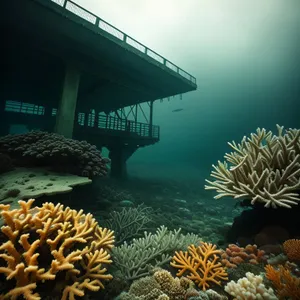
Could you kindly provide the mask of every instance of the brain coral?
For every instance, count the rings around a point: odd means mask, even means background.
[[[108,160],[102,157],[100,152],[95,146],[90,144],[85,141],[79,141],[65,138],[64,136],[57,134],[38,131],[33,131],[24,134],[12,135],[8,135],[0,138],[0,152],[9,155],[14,161],[16,166],[29,166],[33,167],[42,166],[51,166],[54,171],[62,171],[73,174],[88,177],[100,176],[106,175],[107,171],[106,165]]]
[[[85,290],[96,291],[104,287],[103,281],[111,279],[112,275],[106,274],[105,264],[111,264],[109,250],[113,247],[114,239],[113,231],[100,227],[91,214],[85,214],[81,211],[73,210],[60,204],[45,203],[40,207],[31,207],[35,200],[31,199],[27,201],[19,201],[19,208],[11,210],[9,205],[0,205],[1,214],[5,225],[0,228],[6,240],[0,245],[0,275],[6,277],[5,287],[1,292],[0,299],[16,299],[21,295],[28,300],[34,300],[41,299],[47,291],[61,296],[61,300],[70,299],[75,299],[75,296],[84,297]]]

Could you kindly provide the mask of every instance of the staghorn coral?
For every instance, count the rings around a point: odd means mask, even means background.
[[[223,251],[221,255],[222,259],[222,264],[228,268],[236,268],[238,264],[244,263],[257,264],[265,262],[267,258],[266,259],[265,252],[262,250],[258,249],[256,245],[248,245],[244,248],[234,244],[229,244],[225,251]]]
[[[297,205],[300,199],[298,191],[300,187],[300,130],[294,129],[290,129],[283,132],[283,127],[277,126],[278,132],[278,136],[274,135],[271,131],[268,132],[264,129],[259,129],[249,137],[244,137],[240,144],[233,143],[228,143],[234,151],[230,153],[225,154],[226,161],[223,163],[219,161],[217,166],[213,165],[213,170],[211,174],[217,180],[213,181],[206,180],[205,189],[214,190],[218,192],[216,199],[226,196],[232,196],[236,199],[242,198],[251,200],[251,204],[259,203],[263,203],[265,207],[282,207],[291,208],[292,205]]]
[[[194,234],[190,234],[184,235],[180,233],[181,229],[172,231],[169,231],[167,227],[162,226],[157,229],[155,234],[148,232],[144,232],[144,237],[132,240],[130,243],[125,242],[121,245],[113,249],[112,254],[114,260],[114,264],[124,279],[131,281],[147,275],[153,268],[162,266],[170,261],[172,257],[171,253],[173,253],[177,249],[186,249],[187,246],[192,243],[197,243],[200,241],[200,237]]]
[[[265,268],[266,274],[266,278],[271,281],[275,289],[279,299],[300,299],[300,278],[298,278],[292,275],[290,271],[282,265],[281,264],[277,270],[273,266],[269,265],[268,264]]]
[[[1,227],[2,233],[7,237],[0,247],[0,259],[7,265],[0,268],[0,274],[4,274],[8,283],[14,287],[1,294],[0,299],[16,299],[22,294],[26,300],[37,300],[42,298],[36,290],[43,290],[43,286],[48,283],[52,284],[52,290],[61,294],[61,300],[72,299],[76,296],[83,297],[86,290],[97,291],[104,286],[102,281],[111,279],[112,275],[106,274],[106,269],[103,265],[111,263],[109,251],[113,246],[114,240],[113,232],[105,228],[100,228],[91,214],[83,214],[83,210],[77,211],[59,204],[45,203],[40,207],[31,207],[35,199],[26,201],[19,201],[19,208],[11,210],[9,205],[0,205],[1,213],[5,225]]]
[[[255,276],[253,273],[247,272],[246,277],[240,278],[237,282],[231,281],[225,286],[225,291],[232,296],[234,300],[254,300],[258,299],[267,300],[276,300],[278,299],[274,293],[272,288],[267,289],[263,282],[263,276]]]
[[[187,278],[192,280],[200,287],[205,291],[209,287],[209,283],[214,283],[221,286],[221,280],[228,280],[227,274],[220,261],[221,250],[217,250],[215,245],[208,243],[201,242],[199,246],[197,247],[193,244],[188,247],[188,251],[182,252],[183,251],[178,252],[176,251],[172,261],[170,265],[180,270],[175,274],[180,277],[186,272],[188,272]]]
[[[38,131],[34,131],[28,133],[16,135],[8,135],[0,138],[0,152],[9,155],[15,162],[15,166],[24,166],[39,167],[41,166],[52,167],[54,171],[60,171],[91,178],[99,175],[102,176],[106,175],[107,171],[106,162],[107,164],[107,159],[102,158],[96,146],[90,144],[85,141],[79,141],[65,138],[64,136],[53,133],[42,132]]]

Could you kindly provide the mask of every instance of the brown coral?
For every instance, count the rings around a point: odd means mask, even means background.
[[[290,240],[286,240],[283,244],[283,247],[284,251],[287,256],[289,260],[294,261],[300,261],[300,240],[298,239],[288,239]]]
[[[183,252],[183,251],[178,252],[176,251],[171,264],[174,267],[179,269],[177,276],[182,276],[186,272],[188,273],[187,278],[193,280],[200,287],[205,291],[209,287],[209,283],[214,283],[221,286],[221,280],[228,280],[227,274],[225,270],[220,261],[221,250],[217,250],[215,245],[208,243],[201,242],[199,246],[191,245],[188,247],[188,251]]]
[[[113,277],[106,273],[106,268],[102,265],[111,263],[109,251],[113,246],[114,240],[113,232],[105,228],[100,228],[91,214],[83,214],[82,210],[78,212],[60,204],[45,203],[40,207],[31,207],[35,200],[31,199],[27,201],[19,201],[19,208],[11,210],[9,205],[0,205],[1,213],[5,225],[0,229],[7,239],[0,247],[0,258],[6,263],[6,267],[0,267],[0,273],[4,274],[9,282],[11,279],[15,287],[5,292],[0,297],[14,299],[21,295],[28,300],[41,299],[40,295],[34,292],[36,288],[42,286],[45,282],[52,281],[53,289],[61,293],[62,300],[73,299],[77,296],[82,297],[86,289],[94,291],[104,288],[103,281]],[[58,275],[60,279],[56,281]]]
[[[241,247],[237,245],[233,244],[229,244],[225,251],[223,251],[221,255],[222,259],[222,263],[225,267],[230,268],[236,268],[239,264],[243,263],[258,264],[266,261],[265,251],[258,249],[256,245],[251,245],[249,244],[245,247]]]
[[[281,264],[277,270],[273,266],[269,265],[268,264],[265,268],[267,280],[268,278],[272,283],[273,284],[279,299],[300,299],[300,278],[297,278],[291,274],[291,272],[283,266]]]
[[[178,278],[173,278],[170,272],[162,269],[158,269],[158,270],[154,272],[153,276],[147,276],[134,281],[130,287],[129,291],[121,294],[120,297],[121,300],[139,300],[143,299],[152,300],[162,299],[173,300],[184,300],[188,299],[193,296],[198,296],[199,294],[196,290],[192,289],[194,285],[192,281],[184,277]]]

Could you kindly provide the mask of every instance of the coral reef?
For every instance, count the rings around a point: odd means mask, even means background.
[[[204,189],[215,190],[218,192],[216,199],[227,196],[232,196],[236,199],[242,198],[251,200],[251,204],[263,203],[265,207],[272,208],[280,207],[291,208],[292,205],[297,205],[300,199],[298,192],[300,188],[300,130],[294,129],[289,129],[284,132],[282,127],[277,124],[278,136],[274,135],[271,131],[268,132],[264,129],[259,129],[249,137],[244,137],[240,144],[233,143],[228,143],[234,151],[230,153],[225,154],[226,161],[223,163],[219,161],[217,166],[213,165],[214,169],[210,175],[217,179],[213,181],[206,180],[207,184]]]
[[[9,155],[14,161],[16,166],[22,166],[39,167],[41,166],[52,167],[54,171],[60,171],[86,177],[102,176],[107,174],[107,166],[106,168],[107,159],[102,158],[96,147],[84,141],[80,141],[69,139],[57,134],[37,131],[15,135],[8,135],[0,138],[0,152]]]
[[[51,290],[53,294],[59,293],[62,300],[69,299],[75,299],[75,296],[84,297],[85,290],[96,291],[104,287],[104,281],[109,280],[113,277],[106,273],[105,265],[111,263],[109,251],[113,248],[114,239],[113,232],[108,229],[100,227],[91,214],[85,214],[81,211],[73,210],[60,204],[45,203],[40,207],[31,207],[35,200],[31,199],[26,202],[19,200],[19,208],[11,210],[9,205],[0,204],[1,214],[5,225],[0,228],[6,239],[0,247],[0,257],[1,261],[0,274],[5,275],[7,286],[6,290],[2,291],[1,299],[9,298],[14,299],[21,295],[28,300],[41,299],[41,294]]]
[[[148,232],[144,232],[144,237],[136,239],[133,239],[131,243],[124,242],[123,244],[113,249],[112,254],[114,262],[114,265],[125,279],[130,281],[148,275],[151,269],[164,265],[170,261],[175,250],[182,249],[186,249],[189,244],[193,243],[197,243],[201,240],[199,236],[192,234],[182,235],[179,230],[169,231],[164,225],[157,229],[155,234]]]
[[[256,276],[250,272],[246,272],[246,277],[241,278],[237,282],[231,281],[225,286],[225,290],[228,294],[232,295],[234,300],[254,300],[258,299],[267,300],[276,300],[278,299],[274,293],[272,288],[267,289],[263,282],[263,276]]]
[[[187,278],[193,280],[200,287],[205,291],[210,285],[212,283],[220,285],[222,280],[228,280],[227,274],[224,267],[222,265],[220,257],[222,251],[216,249],[216,245],[201,242],[201,244],[197,247],[193,244],[188,247],[188,251],[182,252],[184,251],[176,252],[170,265],[180,270],[175,274],[180,277],[186,273],[188,273]]]

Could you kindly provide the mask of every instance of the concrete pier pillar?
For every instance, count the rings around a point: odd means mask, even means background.
[[[137,149],[137,146],[121,145],[119,146],[109,147],[109,157],[111,160],[111,174],[110,172],[111,177],[122,179],[126,179],[127,177],[127,161],[131,156]]]
[[[57,113],[55,131],[57,133],[63,135],[67,138],[72,138],[73,132],[77,99],[78,91],[80,80],[80,73],[78,69],[71,65],[67,65],[66,68],[64,81],[62,95],[58,109]]]
[[[114,178],[125,179],[127,178],[127,169],[126,160],[124,156],[124,152],[123,149],[114,149],[109,152],[109,157],[111,160],[111,171],[110,175]]]

